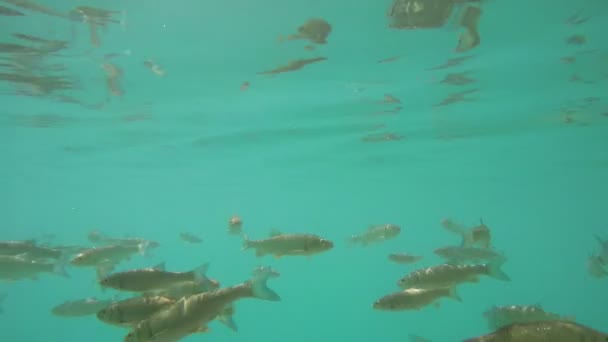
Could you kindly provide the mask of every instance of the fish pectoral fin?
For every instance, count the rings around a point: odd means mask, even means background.
[[[442,306],[441,305],[439,301],[438,301],[434,303],[435,308],[438,309]]]
[[[265,255],[266,253],[263,252],[259,250],[255,250],[257,251],[255,253],[256,257],[261,257]]]
[[[205,325],[198,327],[194,329],[193,329],[192,333],[205,333],[210,332],[210,329]]]

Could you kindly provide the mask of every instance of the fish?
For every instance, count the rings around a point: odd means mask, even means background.
[[[27,255],[28,258],[45,260],[46,259],[60,259],[64,254],[62,250],[43,246],[38,246],[34,240],[22,240],[20,241],[0,241],[0,255],[12,256],[19,255]]]
[[[357,235],[353,235],[349,240],[349,244],[358,244],[362,246],[366,246],[372,243],[382,242],[383,241],[394,238],[400,234],[401,230],[399,226],[392,224],[383,224],[385,225],[370,226],[364,233]]]
[[[162,67],[153,61],[151,60],[145,60],[144,63],[144,65],[148,68],[156,75],[161,77],[165,76],[166,73]]]
[[[168,289],[177,284],[200,280],[206,278],[206,274],[209,264],[205,263],[191,271],[185,272],[171,272],[165,271],[165,264],[161,263],[154,267],[120,272],[111,274],[99,280],[99,283],[102,288],[111,288],[117,290],[131,292],[146,292],[150,291]]]
[[[417,335],[410,334],[409,337],[410,341],[413,342],[430,342],[432,341],[428,339]]]
[[[183,298],[164,310],[160,311],[149,318],[138,323],[124,338],[124,342],[165,341],[177,341],[194,333],[206,330],[209,322],[215,319],[228,306],[239,300],[246,298],[255,298],[270,301],[281,301],[281,297],[267,286],[268,275],[264,273],[260,276],[255,276],[250,280],[234,286]]]
[[[14,5],[14,6],[40,13],[65,19],[67,19],[66,15],[62,13],[28,0],[2,0],[5,2]]]
[[[314,57],[316,58],[305,59],[301,59],[290,61],[287,65],[276,68],[271,70],[259,72],[257,74],[263,75],[268,74],[272,75],[282,73],[295,71],[300,69],[309,64],[310,64],[322,61],[326,61],[328,59],[325,57]]]
[[[220,287],[220,283],[216,280],[210,279],[205,278],[192,281],[187,281],[172,285],[168,288],[164,289],[149,291],[143,293],[144,296],[160,296],[177,299],[200,293],[214,290]]]
[[[52,314],[57,316],[68,317],[81,317],[85,316],[94,315],[99,311],[105,308],[115,302],[115,298],[107,300],[99,300],[93,296],[88,298],[70,301],[65,302],[56,306],[51,309]]]
[[[544,311],[541,305],[537,304],[538,305],[521,305],[493,306],[482,314],[488,322],[489,330],[495,330],[513,324],[517,324],[542,321],[550,321],[561,320],[574,322],[576,317],[570,316],[562,316],[552,313]]]
[[[96,317],[103,322],[112,325],[124,327],[130,327],[150,317],[159,311],[168,307],[176,302],[176,299],[169,298],[161,296],[147,296],[143,297],[136,297],[114,302],[104,308],[102,308],[96,312]]]
[[[440,307],[438,300],[443,297],[448,297],[456,300],[462,302],[454,287],[450,288],[443,288],[425,289],[411,288],[389,294],[379,299],[373,303],[373,308],[377,310],[390,311],[419,310],[434,303],[436,307]]]
[[[243,250],[254,249],[256,257],[262,257],[266,255],[271,255],[278,259],[284,256],[310,256],[333,249],[333,242],[316,235],[310,234],[284,234],[277,230],[272,230],[269,238],[261,240],[249,240],[245,234],[243,244]]]
[[[398,286],[402,288],[415,288],[426,289],[447,288],[456,286],[462,283],[474,283],[478,282],[480,276],[488,276],[503,281],[510,281],[509,276],[502,271],[501,267],[506,260],[504,259],[494,259],[491,263],[474,265],[463,265],[443,264],[417,270],[410,273],[398,281]]]
[[[9,16],[24,16],[25,14],[21,12],[5,6],[0,5],[0,15]]]
[[[279,44],[287,40],[300,40],[298,39],[308,40],[313,43],[322,45],[327,43],[327,38],[332,30],[332,26],[328,22],[323,19],[319,18],[311,18],[298,28],[298,32],[294,34],[288,35],[287,37],[279,36]]]
[[[415,263],[421,260],[424,257],[405,253],[392,253],[394,254],[389,254],[388,258],[392,261],[401,264],[410,264]]]
[[[73,257],[70,263],[74,266],[83,267],[93,267],[97,268],[98,274],[102,276],[113,270],[116,265],[123,261],[128,260],[135,254],[146,255],[147,244],[143,243],[137,246],[133,246],[113,245],[91,248],[82,251]]]
[[[185,232],[181,232],[183,233],[180,233],[180,238],[184,241],[189,243],[196,244],[202,243],[203,240],[199,237],[190,233]]]
[[[503,254],[497,252],[491,249],[473,247],[451,246],[447,246],[441,248],[435,249],[433,253],[446,260],[447,263],[459,264],[470,262],[485,262],[500,258],[505,258]]]
[[[133,246],[138,246],[142,244],[146,245],[148,249],[152,248],[156,248],[160,245],[158,242],[136,237],[120,238],[112,238],[105,235],[96,230],[91,230],[87,237],[89,241],[96,244],[107,245]]]
[[[488,334],[481,336],[463,340],[463,342],[570,342],[575,341],[598,342],[604,342],[608,341],[608,334],[593,329],[583,325],[568,321],[553,320],[555,321],[545,321],[515,324],[508,325]]]
[[[20,255],[12,256],[0,255],[0,280],[11,281],[26,279],[36,279],[40,273],[48,273],[57,275],[62,277],[69,278],[69,276],[64,268],[65,260],[61,258],[54,263],[51,263],[33,260],[27,258],[27,255]]]
[[[221,285],[219,281],[207,277],[206,275],[209,265],[206,265],[205,276],[192,281],[188,281],[175,284],[167,288],[145,292],[142,294],[145,296],[160,296],[177,299],[204,292],[206,292],[218,289]]]

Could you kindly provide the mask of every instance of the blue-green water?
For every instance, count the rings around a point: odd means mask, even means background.
[[[16,89],[32,89],[7,82],[0,83],[0,223],[2,240],[31,239],[54,233],[52,244],[89,246],[87,235],[93,228],[113,237],[140,236],[162,243],[150,257],[136,257],[120,266],[121,270],[151,266],[165,260],[168,269],[185,271],[209,261],[209,275],[228,286],[248,279],[254,266],[270,265],[282,274],[269,285],[283,297],[281,303],[248,299],[237,303],[236,334],[214,321],[208,334],[192,336],[187,341],[405,341],[411,333],[437,341],[455,341],[489,332],[483,312],[493,305],[538,304],[555,313],[575,316],[580,323],[605,331],[608,309],[607,278],[595,279],[586,272],[587,257],[599,248],[592,234],[608,237],[605,208],[608,201],[608,40],[608,4],[604,1],[494,1],[486,3],[479,26],[483,44],[465,54],[454,53],[458,30],[390,30],[385,13],[391,1],[240,1],[74,2],[48,5],[63,13],[80,4],[126,12],[124,25],[114,24],[99,32],[101,47],[92,48],[86,25],[25,10],[26,16],[0,18],[1,42],[18,42],[10,35],[16,32],[69,41],[69,49],[48,58],[49,63],[65,63],[68,75],[78,80],[78,88],[65,92],[86,105],[68,104],[49,97],[15,96]],[[503,282],[490,278],[458,288],[463,303],[444,298],[439,309],[431,307],[417,312],[378,312],[370,306],[378,297],[397,290],[396,281],[410,271],[440,263],[432,250],[460,241],[441,228],[440,221],[448,217],[472,227],[482,218],[491,229],[493,244],[509,258],[504,268],[513,281]],[[7,293],[0,319],[0,339],[15,341],[119,341],[128,331],[100,323],[95,317],[67,318],[52,316],[50,309],[63,301],[89,297],[108,298],[116,292],[99,290],[92,270],[68,267],[69,279],[44,274],[37,279],[0,284],[0,292]],[[256,258],[252,251],[241,251],[241,240],[227,233],[227,221],[233,213],[243,217],[245,233],[252,238],[265,238],[272,227],[283,231],[319,234],[335,242],[334,250],[312,257]],[[277,36],[292,33],[309,17],[322,17],[333,25],[328,44],[307,52],[302,41],[278,43]],[[371,224],[395,223],[403,228],[398,238],[367,247],[348,247],[346,240]],[[101,63],[108,52],[121,54],[111,61],[123,70],[123,96],[112,96],[107,90]],[[296,59],[326,56],[328,60],[275,76],[256,75]],[[389,263],[387,254],[402,251],[425,255],[419,265],[407,266]],[[446,74],[468,71],[478,82],[460,87],[440,82]],[[478,88],[468,101],[437,107],[450,93]],[[205,239],[201,245],[187,245],[178,238],[181,231],[197,232]],[[166,75],[159,78],[142,64],[148,57],[164,67]],[[380,103],[386,93],[401,100],[399,113],[379,113],[397,105]],[[431,70],[448,59],[473,56],[454,68]],[[591,19],[579,25],[567,25],[564,21],[577,12]],[[588,37],[585,45],[566,44],[565,38],[577,34]],[[370,134],[390,134],[398,140],[366,141]],[[395,55],[401,58],[389,63],[377,62]],[[248,89],[240,91],[242,82],[251,82]],[[560,59],[575,56],[573,64]]]

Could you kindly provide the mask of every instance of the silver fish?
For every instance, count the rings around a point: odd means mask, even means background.
[[[65,260],[60,259],[55,263],[50,263],[33,260],[27,258],[27,255],[9,256],[0,255],[0,280],[12,281],[24,279],[37,279],[38,275],[42,273],[52,273],[64,277],[68,277],[64,267]]]
[[[107,307],[113,303],[115,299],[105,300],[99,300],[94,297],[70,301],[65,302],[54,307],[51,310],[52,313],[57,316],[70,317],[80,317],[92,315],[96,314],[99,311]]]

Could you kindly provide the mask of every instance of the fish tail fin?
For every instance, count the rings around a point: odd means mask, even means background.
[[[53,270],[52,268],[53,273],[63,277],[68,278],[70,277],[68,273],[66,271],[65,267],[67,260],[63,258],[61,258],[54,264],[53,265]]]
[[[209,267],[209,263],[208,262],[199,266],[193,270],[195,281],[201,281],[208,282],[209,280],[207,276],[206,275],[207,272]]]
[[[123,10],[121,13],[120,26],[122,27],[123,31],[127,29],[128,25],[127,18],[128,11],[127,10]]]
[[[510,277],[500,268],[504,265],[505,261],[506,263],[506,258],[498,258],[487,264],[488,266],[488,275],[493,278],[505,281],[511,281]]]
[[[101,280],[108,276],[114,269],[114,265],[112,264],[101,264],[96,267],[96,274],[97,280]]]
[[[138,251],[141,256],[147,256],[148,254],[147,250],[149,246],[149,242],[147,241],[145,241],[137,245],[138,248]]]
[[[271,276],[271,272],[263,272],[255,273],[254,271],[254,276],[250,283],[252,288],[253,296],[260,299],[271,301],[281,301],[280,296],[274,291],[267,286],[266,282]]]
[[[472,231],[463,231],[461,234],[462,238],[461,243],[461,247],[471,247],[475,244],[475,240]]]
[[[360,240],[358,236],[354,235],[353,235],[348,239],[347,244],[350,248],[351,247],[357,244],[359,241]]]
[[[456,286],[449,288],[449,292],[448,297],[453,299],[459,302],[462,302],[462,299],[457,291]]]
[[[226,314],[219,314],[217,318],[220,322],[226,326],[231,330],[237,333],[238,329],[238,328],[234,320],[232,315]]]
[[[243,233],[242,236],[243,239],[242,250],[246,250],[250,248],[251,246],[250,241],[247,235]]]

